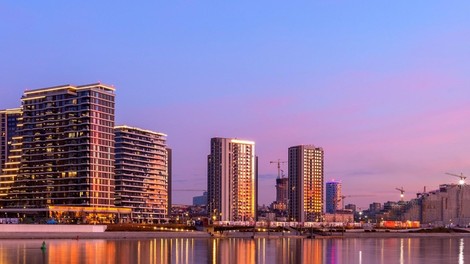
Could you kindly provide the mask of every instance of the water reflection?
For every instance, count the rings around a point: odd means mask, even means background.
[[[14,240],[0,241],[0,263],[129,263],[143,264],[148,263],[242,263],[384,263],[464,263],[464,256],[470,254],[469,250],[463,246],[469,242],[470,238],[401,238],[373,239],[276,239],[272,238],[248,239],[168,239],[158,238],[142,240],[46,240],[47,248],[44,252],[40,249],[42,240]]]
[[[464,262],[464,239],[462,238],[460,239],[459,250],[459,264],[463,264]]]

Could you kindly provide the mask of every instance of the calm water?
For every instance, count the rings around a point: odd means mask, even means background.
[[[11,263],[100,263],[209,263],[360,263],[470,263],[470,238],[427,238],[347,239],[286,239],[166,239],[130,240],[46,240],[47,248],[44,253],[40,248],[43,240],[0,240],[0,263],[4,264]]]

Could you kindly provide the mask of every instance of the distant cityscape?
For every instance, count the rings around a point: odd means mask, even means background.
[[[96,83],[80,86],[66,85],[24,91],[19,108],[0,110],[0,223],[44,223],[51,220],[63,223],[146,223],[151,224],[175,222],[186,223],[198,221],[231,225],[251,223],[259,221],[282,223],[332,223],[351,224],[356,222],[369,223],[385,223],[391,220],[396,226],[412,222],[439,226],[454,225],[465,226],[470,225],[470,206],[465,206],[470,200],[470,188],[465,183],[465,175],[450,174],[461,179],[460,184],[443,184],[436,190],[428,192],[424,190],[408,202],[403,199],[404,187],[396,188],[402,195],[402,200],[383,203],[372,202],[368,209],[361,210],[346,200],[357,195],[343,195],[341,181],[334,180],[324,183],[324,151],[322,147],[310,144],[292,146],[287,149],[287,161],[279,159],[270,162],[277,167],[277,178],[272,180],[277,199],[268,206],[259,206],[258,201],[258,160],[255,142],[243,139],[217,137],[210,140],[210,152],[207,157],[207,190],[201,190],[201,195],[193,198],[193,205],[172,205],[172,189],[179,189],[172,185],[172,150],[166,143],[166,134],[132,126],[115,124],[115,90],[112,86]],[[284,163],[287,168],[287,176],[284,170]]]

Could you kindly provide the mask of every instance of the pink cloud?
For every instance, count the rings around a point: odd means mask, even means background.
[[[216,136],[245,138],[255,140],[260,161],[260,174],[273,175],[273,181],[269,182],[269,176],[264,177],[260,201],[267,204],[274,199],[274,183],[276,168],[270,164],[270,160],[287,159],[287,147],[299,144],[313,144],[325,148],[325,177],[342,180],[345,192],[352,194],[376,194],[378,201],[398,199],[394,188],[402,186],[411,193],[419,191],[425,185],[434,190],[441,183],[453,181],[443,174],[446,170],[464,172],[470,168],[466,163],[466,148],[470,143],[466,135],[470,128],[470,123],[466,121],[470,115],[468,100],[461,96],[453,98],[452,88],[464,85],[465,81],[448,74],[437,74],[423,70],[397,74],[350,73],[340,76],[325,87],[325,95],[318,91],[307,91],[300,96],[294,93],[222,97],[200,102],[183,103],[161,107],[137,109],[139,119],[133,119],[139,124],[153,124],[147,128],[168,133],[169,143],[175,150],[175,178],[182,180],[181,187],[205,187],[206,157],[209,152],[209,138]],[[371,197],[355,200],[364,206],[376,199]],[[189,200],[188,196],[179,198]]]

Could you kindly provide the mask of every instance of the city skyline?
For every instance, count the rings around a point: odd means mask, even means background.
[[[44,1],[29,4],[10,2],[0,4],[0,33],[2,37],[0,60],[0,109],[16,108],[24,90],[69,83],[77,84],[101,81],[116,86],[116,125],[126,124],[168,134],[168,144],[173,150],[173,188],[205,190],[207,143],[212,137],[238,137],[255,141],[259,158],[259,203],[268,205],[275,200],[274,188],[277,171],[269,162],[276,159],[287,160],[287,147],[302,144],[316,144],[325,150],[325,181],[334,178],[342,181],[344,195],[370,195],[366,198],[348,198],[347,202],[366,208],[370,202],[399,201],[400,193],[394,188],[404,186],[406,200],[412,198],[426,186],[427,190],[437,189],[440,183],[455,183],[456,179],[443,173],[470,173],[466,146],[470,145],[469,128],[470,60],[468,3],[460,3],[452,6],[439,2],[413,3],[309,3],[294,5],[266,2],[233,4],[229,3],[142,3],[138,5],[127,5],[120,3],[61,3]],[[173,202],[190,204],[192,197],[202,193],[180,192]],[[62,13],[85,18],[64,20]]]

